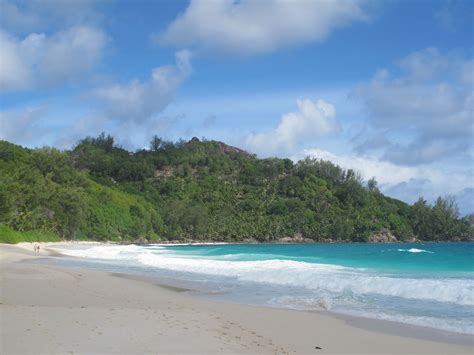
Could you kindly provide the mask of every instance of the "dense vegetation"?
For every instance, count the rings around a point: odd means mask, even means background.
[[[55,234],[50,232],[38,230],[18,232],[4,225],[0,225],[0,242],[5,243],[13,244],[21,242],[58,242],[62,240]]]
[[[17,241],[19,237],[14,231],[34,231],[32,235],[55,235],[68,239],[119,240],[203,240],[240,241],[252,239],[270,241],[285,237],[309,238],[315,241],[366,241],[375,234],[392,234],[400,240],[472,240],[473,230],[467,219],[459,217],[454,201],[449,198],[439,198],[433,206],[421,199],[412,206],[381,194],[374,179],[365,184],[355,171],[342,169],[331,162],[307,158],[295,164],[289,159],[259,159],[241,150],[219,142],[194,139],[190,141],[166,142],[155,136],[148,149],[131,153],[115,145],[112,137],[103,134],[98,137],[88,137],[79,142],[72,151],[62,151],[52,148],[28,149],[0,140],[0,225],[0,237],[4,241]]]

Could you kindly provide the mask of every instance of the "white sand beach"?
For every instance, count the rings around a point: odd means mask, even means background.
[[[181,290],[158,285],[151,281],[135,279],[102,272],[35,263],[35,258],[53,258],[55,253],[48,249],[55,244],[41,244],[41,255],[34,254],[32,245],[26,243],[21,246],[0,245],[0,290],[0,354],[152,354],[177,353],[212,354],[216,353],[281,354],[326,354],[330,353],[353,354],[357,353],[388,354],[474,354],[473,340],[467,337],[382,321],[343,318],[324,313],[308,312],[241,305],[204,300],[190,295]]]

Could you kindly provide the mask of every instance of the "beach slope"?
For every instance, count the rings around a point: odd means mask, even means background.
[[[1,260],[0,269],[0,322],[0,354],[109,353],[133,354],[158,353],[257,353],[280,354],[294,353],[309,354],[342,353],[406,353],[442,354],[473,353],[474,349],[465,336],[457,338],[422,330],[417,327],[394,326],[384,322],[343,319],[325,314],[231,304],[209,301],[190,296],[181,290],[157,285],[152,282],[95,271],[73,268],[63,268],[45,263],[35,263],[36,258],[52,258],[46,247],[42,249],[41,256],[18,246],[0,245]]]

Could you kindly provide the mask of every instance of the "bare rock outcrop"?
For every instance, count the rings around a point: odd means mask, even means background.
[[[389,230],[385,229],[381,230],[381,231],[374,233],[369,237],[368,242],[371,243],[394,243],[398,242],[398,240]]]
[[[276,240],[279,243],[314,243],[314,241],[313,239],[305,238],[300,234],[298,233],[293,236],[280,238]]]

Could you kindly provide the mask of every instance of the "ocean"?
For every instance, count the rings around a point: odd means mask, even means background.
[[[199,296],[233,302],[303,310],[322,310],[347,315],[388,320],[467,334],[474,334],[474,243],[417,243],[413,244],[231,244],[175,245],[87,245],[61,246],[60,252],[77,258],[58,258],[59,263],[108,271],[136,274],[155,278],[165,283],[192,289]]]

